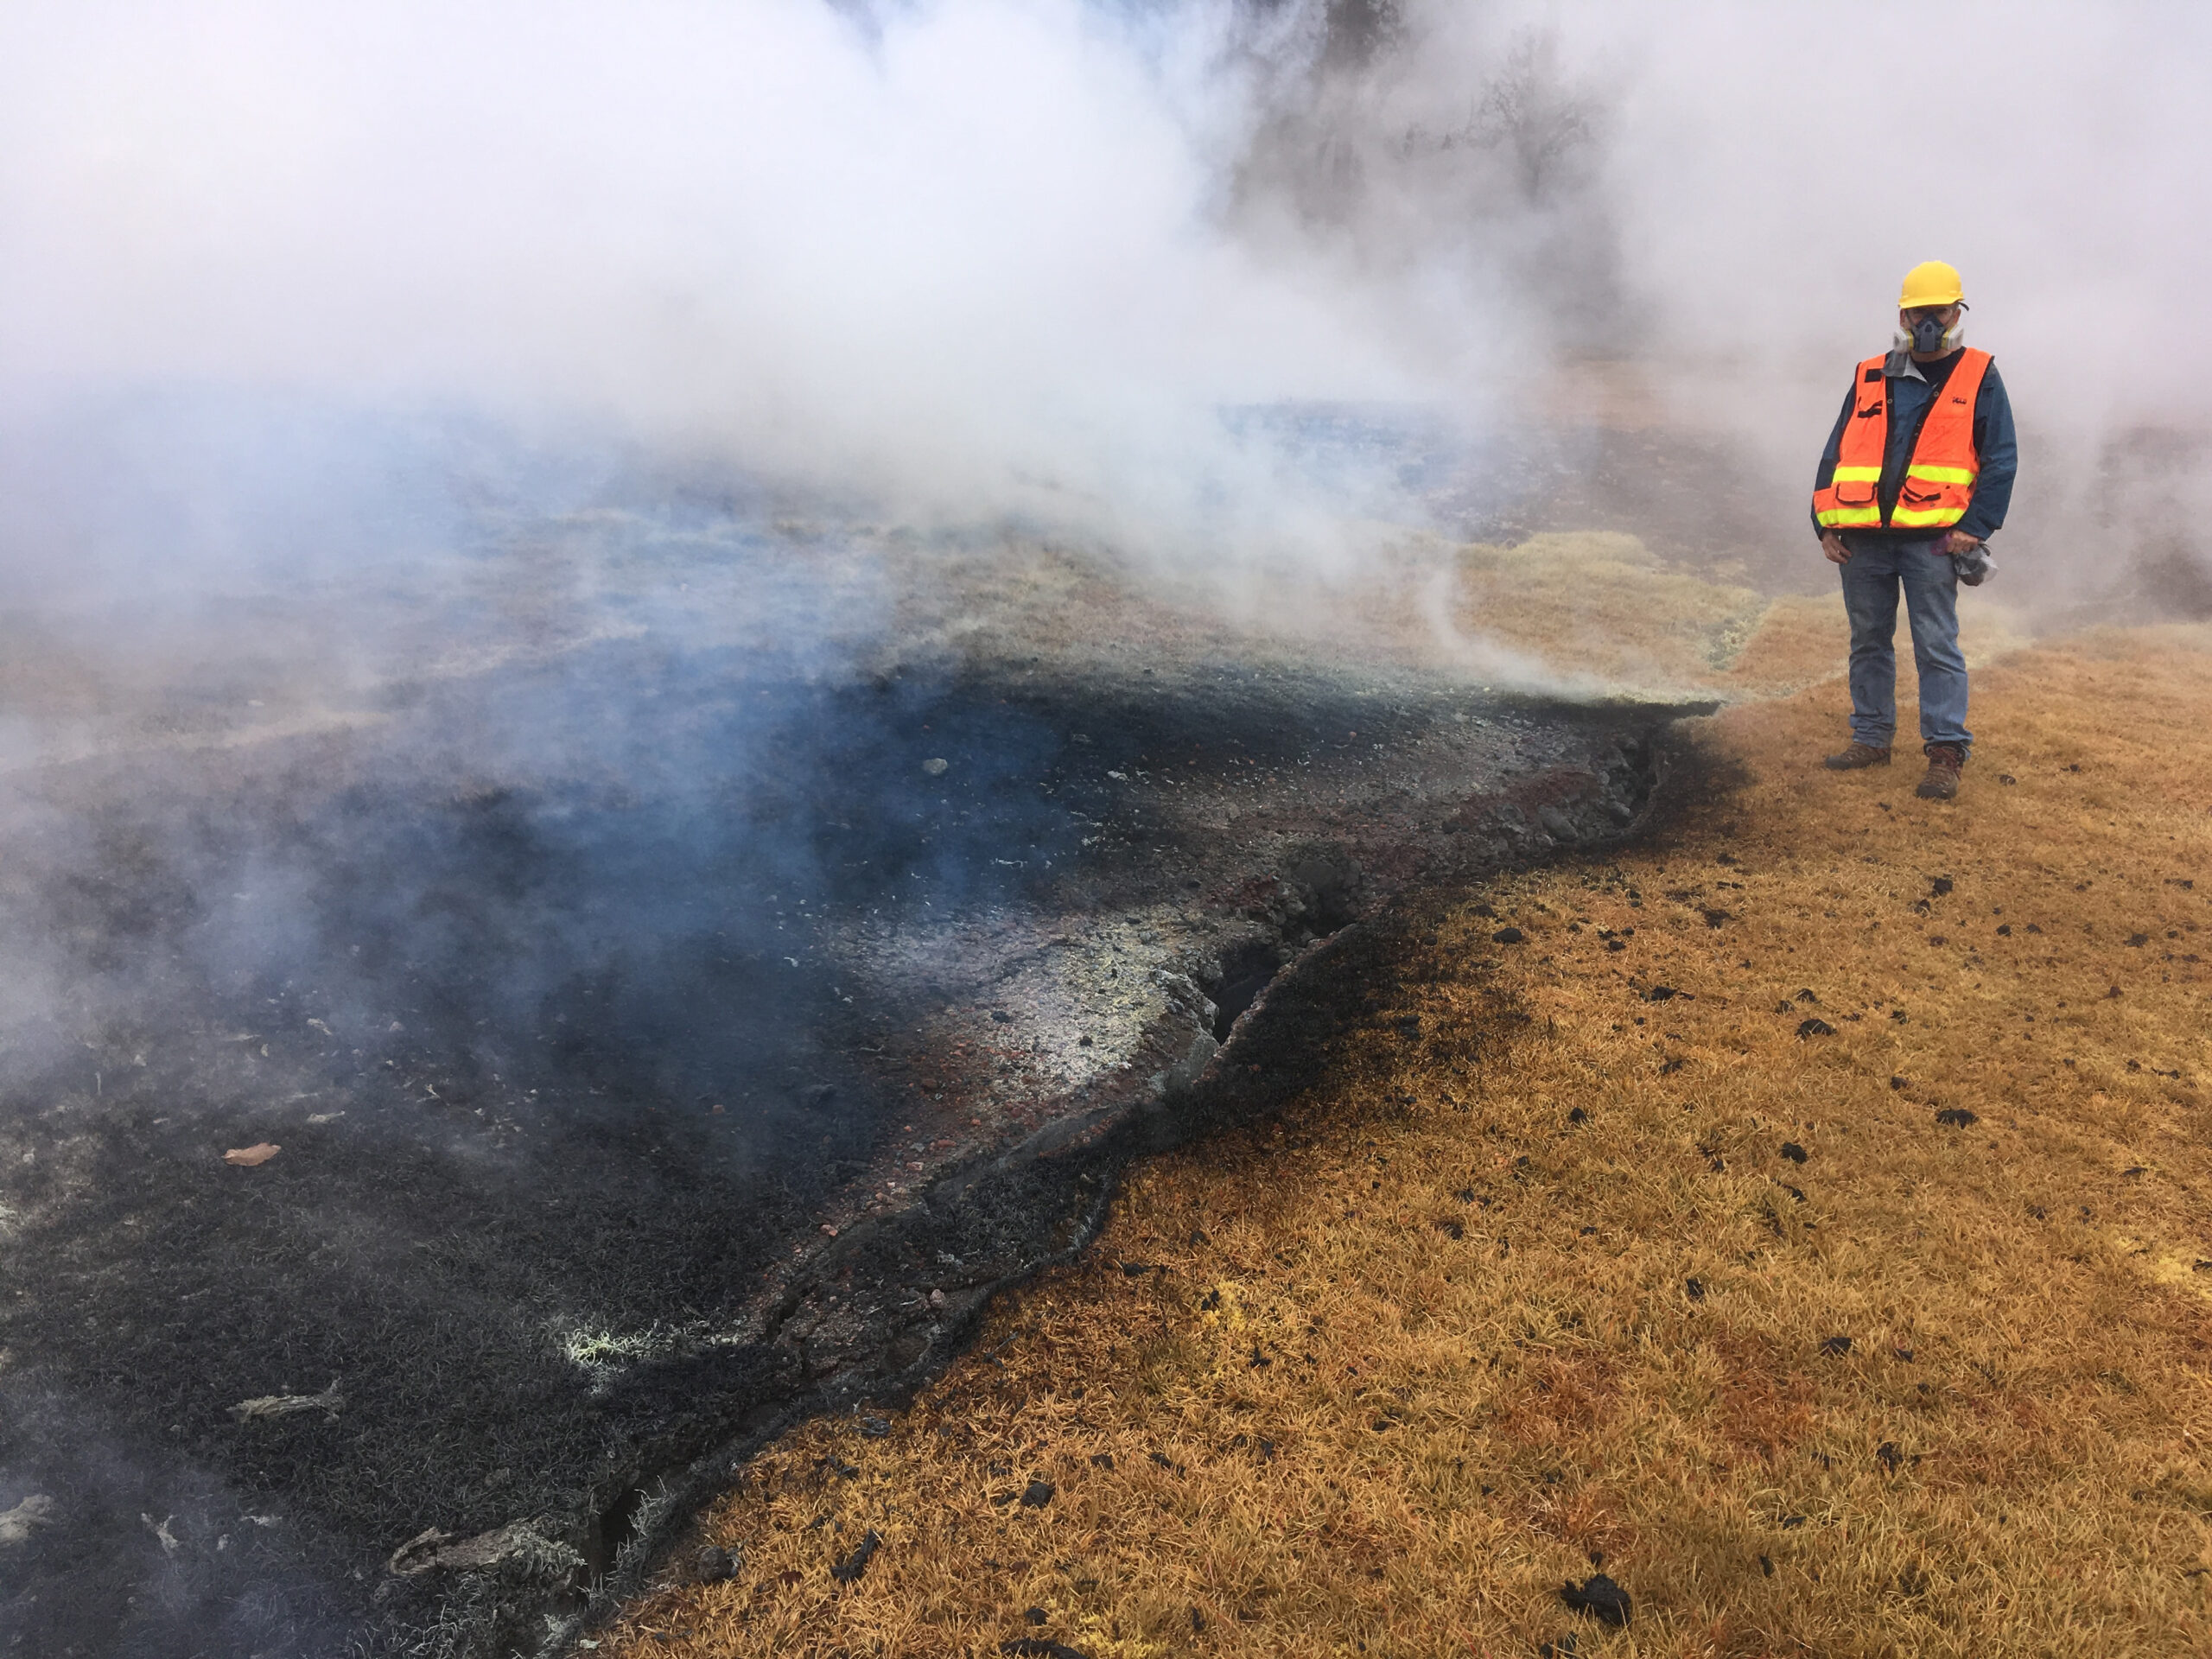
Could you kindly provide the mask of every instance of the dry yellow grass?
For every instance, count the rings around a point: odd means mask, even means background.
[[[1715,695],[1729,700],[1783,694],[1830,677],[1840,661],[1847,632],[1840,593],[1770,599],[1751,588],[1711,581],[1659,559],[1636,537],[1616,531],[1541,532],[1512,547],[1472,543],[1458,549],[1453,626],[1463,635],[1507,648],[1540,666],[1539,679],[1565,677],[1591,689],[1656,696]],[[1965,645],[1976,664],[2024,644],[2019,623],[2002,598],[1974,594],[1967,612]],[[1819,564],[1817,550],[1807,551],[1808,563]]]
[[[2171,630],[2093,636],[2018,653],[1977,679],[1978,754],[1955,805],[1916,801],[1916,767],[1835,777],[1811,762],[1844,735],[1836,683],[1725,712],[1709,734],[1743,781],[1656,846],[1443,900],[1369,1022],[1333,1045],[1325,1081],[1268,1124],[1160,1160],[1135,1173],[1098,1249],[1001,1307],[976,1351],[873,1440],[850,1417],[811,1423],[772,1448],[702,1529],[745,1557],[734,1581],[656,1590],[600,1642],[629,1655],[992,1655],[1026,1637],[1090,1655],[1529,1655],[1573,1632],[1583,1655],[2120,1656],[2212,1651],[2212,1081],[2207,1064],[2212,632]],[[1565,1608],[1557,1591],[1598,1557],[1636,1598],[1633,1624],[1617,1633]],[[882,1543],[855,1583],[830,1572],[872,1530]]]

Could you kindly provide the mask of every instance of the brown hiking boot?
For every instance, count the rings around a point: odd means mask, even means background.
[[[1847,771],[1891,764],[1892,754],[1891,747],[1869,746],[1855,741],[1842,752],[1824,757],[1822,765],[1829,770]]]
[[[1965,751],[1957,745],[1934,743],[1924,746],[1929,762],[1927,773],[1915,791],[1917,797],[1927,799],[1948,800],[1955,797],[1959,790],[1962,768],[1966,760]]]

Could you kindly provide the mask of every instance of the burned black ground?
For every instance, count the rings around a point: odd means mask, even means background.
[[[761,658],[615,642],[543,664],[385,690],[378,723],[245,746],[49,770],[17,790],[6,903],[62,994],[17,1044],[7,1089],[3,1497],[53,1497],[56,1518],[5,1563],[9,1633],[50,1652],[527,1651],[618,1582],[755,1435],[791,1414],[912,1384],[944,1360],[990,1293],[1084,1239],[1123,1159],[1193,1131],[1202,1098],[1253,1110],[1327,1027],[1326,988],[1365,971],[1345,924],[1421,873],[1540,855],[1572,808],[1593,838],[1617,832],[1649,791],[1649,736],[1667,711],[1498,706],[1445,683],[1211,664],[1083,683],[1038,665],[897,664],[825,677]],[[1116,1010],[1020,1002],[1002,963],[1048,947],[1080,957],[1108,928],[1146,995]],[[969,1009],[1091,1069],[980,1080],[941,1029]],[[394,1573],[386,1560],[426,1529],[463,1540],[520,1525],[533,1542],[487,1569]],[[1203,1087],[1212,1046],[1262,993],[1233,1088]],[[261,1418],[235,1407],[335,1385],[342,1404]],[[266,1141],[283,1149],[258,1168],[230,1167],[221,1153]],[[983,925],[1028,942],[995,956],[963,941]],[[905,1138],[931,1109],[943,1135],[911,1163]],[[957,1294],[934,1307],[911,1291],[920,1267]],[[1244,803],[1230,818],[1186,807],[1198,794]]]

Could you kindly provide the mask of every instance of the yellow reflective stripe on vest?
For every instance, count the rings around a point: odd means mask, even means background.
[[[1891,527],[1929,527],[1946,526],[1957,523],[1964,515],[1966,507],[1962,505],[1925,511],[1914,511],[1899,507],[1892,512],[1891,522]]]
[[[1857,467],[1839,465],[1834,470],[1831,482],[1838,484],[1847,482],[1878,482],[1882,470],[1880,467]]]
[[[1879,507],[1873,505],[1860,507],[1841,507],[1821,512],[1816,514],[1817,522],[1824,527],[1839,527],[1866,524],[1878,524],[1880,521]]]
[[[1979,474],[1974,468],[1915,464],[1908,467],[1907,474],[1909,478],[1939,483],[1973,484]]]

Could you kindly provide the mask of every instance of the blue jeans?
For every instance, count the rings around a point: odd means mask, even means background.
[[[1922,743],[1943,743],[1969,749],[1972,737],[1964,726],[1968,703],[1967,669],[1958,645],[1957,583],[1950,557],[1936,551],[1936,538],[1899,542],[1845,537],[1852,557],[1840,568],[1843,596],[1852,630],[1849,670],[1853,741],[1876,747],[1891,747],[1895,734],[1897,671],[1894,639],[1899,588],[1903,588],[1918,677]]]

